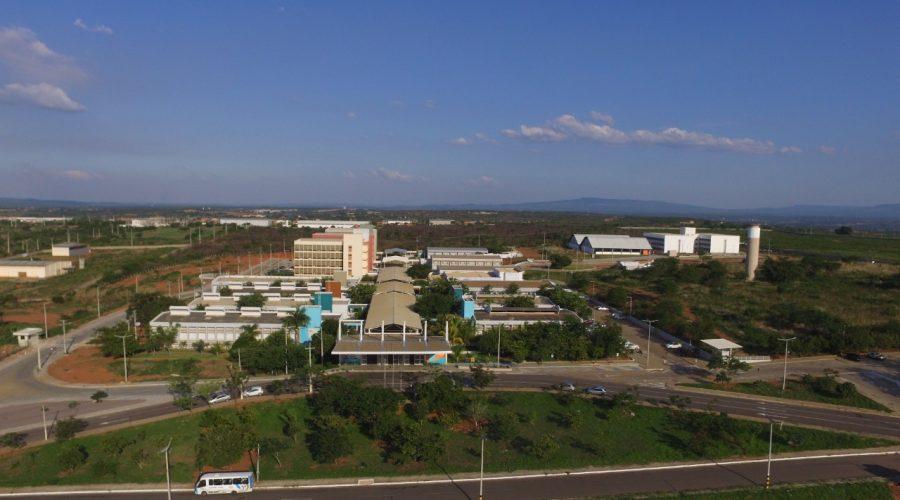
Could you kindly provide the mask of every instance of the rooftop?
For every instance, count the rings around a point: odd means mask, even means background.
[[[645,237],[635,237],[624,235],[585,235],[585,238],[590,246],[595,249],[624,249],[647,250],[651,250],[651,246]]]
[[[0,266],[15,266],[20,267],[24,266],[31,267],[45,267],[60,261],[35,260],[15,259],[0,259]]]
[[[85,244],[74,242],[63,242],[59,243],[55,243],[52,245],[53,247],[64,248],[80,248],[87,247],[87,245]]]
[[[341,340],[337,341],[332,351],[335,355],[345,354],[349,355],[360,354],[427,354],[450,353],[451,349],[449,344],[442,335],[429,336],[426,342],[423,335],[415,334],[409,334],[405,336],[405,342],[396,334],[386,335],[383,342],[380,335],[364,334],[361,342],[358,335],[344,335]]]
[[[716,338],[712,339],[704,339],[700,341],[714,348],[719,350],[734,349],[741,349],[742,346],[729,340],[720,338]]]

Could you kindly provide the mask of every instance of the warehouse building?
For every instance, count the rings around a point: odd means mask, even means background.
[[[343,220],[296,220],[296,228],[328,229],[326,228],[350,228],[368,226],[369,222],[365,221]]]
[[[413,309],[416,299],[413,285],[404,268],[392,266],[380,269],[377,279],[376,290],[367,311],[365,320],[346,320],[339,323],[338,338],[331,354],[338,356],[340,364],[359,365],[395,365],[445,364],[451,351],[446,326],[443,335],[429,335],[427,323]],[[355,327],[355,332],[344,329],[344,324]]]
[[[43,279],[54,277],[64,274],[74,267],[73,263],[67,260],[38,260],[16,259],[0,259],[0,278]]]
[[[222,225],[252,226],[253,227],[268,227],[272,226],[272,220],[264,218],[220,218],[218,222]]]
[[[284,328],[283,323],[291,311],[264,310],[257,307],[246,307],[235,310],[210,306],[204,310],[192,309],[188,306],[171,306],[168,311],[164,311],[150,321],[149,326],[154,329],[159,327],[168,328],[177,328],[176,345],[189,346],[198,341],[209,343],[232,343],[239,338],[245,326],[257,326],[259,333],[258,338],[263,339],[275,332]],[[309,324],[300,330],[299,335],[294,341],[309,342],[312,336],[321,330],[323,315],[322,307],[317,305],[308,305],[300,308],[309,316]]]
[[[644,233],[652,248],[654,253],[668,255],[704,253],[717,254],[739,254],[740,236],[732,235],[705,233],[698,234],[694,227],[682,227],[679,233]]]
[[[54,257],[82,257],[88,255],[90,252],[88,245],[74,242],[66,242],[62,243],[53,243],[51,250],[51,255]]]
[[[589,234],[585,235],[579,247],[580,251],[592,255],[650,255],[652,248],[646,237],[634,237],[623,235],[597,235]]]

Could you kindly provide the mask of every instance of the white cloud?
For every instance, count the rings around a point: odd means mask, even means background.
[[[9,102],[30,104],[49,109],[71,112],[76,112],[85,110],[84,106],[71,98],[60,88],[47,83],[30,84],[12,83],[0,88],[0,98]]]
[[[351,111],[346,113],[346,117],[350,119],[354,119],[358,117],[357,113]]]
[[[824,145],[822,145],[817,148],[820,153],[828,155],[832,155],[836,153],[836,148],[835,148],[831,146]]]
[[[74,21],[73,25],[85,31],[102,34],[111,35],[115,32],[109,27],[105,25],[100,24],[92,26],[85,23],[81,18],[78,18]]]
[[[537,126],[520,125],[519,130],[509,129],[501,129],[501,134],[509,138],[526,140],[534,142],[559,142],[569,139],[575,140],[579,139],[606,144],[628,144],[650,146],[686,147],[690,148],[755,154],[800,153],[801,149],[795,146],[776,146],[772,141],[763,141],[751,138],[735,138],[715,135],[672,127],[657,131],[639,129],[631,132],[616,129],[610,125],[611,117],[601,114],[600,118],[609,119],[602,124],[580,120],[571,114],[564,114],[543,125]]]
[[[450,144],[463,146],[475,144],[479,143],[496,144],[497,140],[493,138],[482,132],[479,132],[474,134],[470,137],[461,136],[456,138],[449,141]]]
[[[478,187],[489,187],[499,185],[496,179],[490,176],[480,176],[469,180],[466,182],[470,185]]]
[[[549,127],[535,126],[529,126],[522,124],[518,130],[510,129],[505,129],[501,130],[501,134],[510,138],[522,138],[528,140],[539,142],[557,142],[562,141],[568,138],[566,134],[558,130]]]
[[[606,125],[613,126],[615,122],[614,118],[608,114],[596,111],[590,111],[589,115],[594,121],[602,123]]]
[[[89,180],[98,177],[92,173],[81,170],[73,169],[71,170],[66,170],[60,173],[61,176],[69,179],[78,180]]]
[[[390,181],[407,182],[411,181],[415,178],[413,176],[408,174],[402,173],[396,170],[387,169],[380,167],[371,171],[372,175],[379,178]]]
[[[358,176],[352,171],[348,170],[343,172],[342,173],[342,177],[346,179],[354,179]]]
[[[35,82],[51,82],[56,83],[83,80],[86,76],[85,72],[78,67],[71,58],[55,52],[37,38],[36,34],[27,28],[19,27],[5,27],[0,29],[0,62],[8,68],[14,77],[20,80]]]

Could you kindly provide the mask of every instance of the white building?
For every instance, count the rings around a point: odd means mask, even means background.
[[[716,254],[739,254],[740,239],[739,235],[732,235],[708,233],[696,233],[696,229],[692,227],[682,227],[679,233],[645,233],[644,235],[652,246],[654,253],[670,255],[703,253]]]
[[[296,220],[296,228],[310,228],[315,229],[338,228],[351,228],[371,225],[368,221],[348,220]]]
[[[429,220],[429,225],[437,226],[452,225],[455,221],[452,219],[433,219]]]
[[[432,258],[436,256],[458,256],[481,255],[488,254],[490,253],[488,249],[483,247],[426,247],[426,258]]]
[[[584,239],[589,234],[580,234],[576,233],[571,236],[566,245],[569,249],[579,249]]]
[[[415,223],[415,221],[406,219],[398,219],[394,220],[384,220],[380,223],[383,225],[411,225]]]
[[[74,266],[71,261],[65,260],[36,260],[14,259],[2,259],[0,262],[0,278],[21,278],[44,279],[61,275],[65,273]]]
[[[62,243],[56,243],[52,245],[51,254],[54,257],[81,257],[90,254],[90,248],[85,244],[70,242],[66,242]]]
[[[272,223],[271,219],[261,218],[220,218],[218,222],[222,225],[227,225],[234,224],[239,226],[270,227]]]
[[[150,217],[148,218],[135,218],[131,219],[130,226],[138,228],[157,227],[165,227],[170,225],[171,221],[165,218],[161,217]]]
[[[374,269],[374,235],[367,239],[364,234],[356,232],[327,232],[314,234],[309,238],[302,238],[294,241],[294,275],[302,277],[316,277],[333,276],[340,271],[346,272],[347,278],[358,279]]]
[[[13,335],[17,340],[19,347],[27,347],[33,343],[40,340],[40,336],[43,332],[42,328],[30,327],[13,332]]]
[[[589,234],[584,237],[579,247],[582,252],[592,255],[649,255],[652,248],[646,237],[633,237],[625,235],[597,235]]]

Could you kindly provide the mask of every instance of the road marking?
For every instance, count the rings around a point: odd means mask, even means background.
[[[578,476],[600,475],[620,473],[658,471],[753,464],[767,462],[766,458],[686,464],[680,464],[585,471],[542,473],[485,477],[483,481],[492,481],[515,480]],[[370,485],[361,486],[357,483],[346,483],[315,485],[259,486],[254,489],[271,491],[278,490],[329,489],[357,487],[386,486],[400,486],[478,482],[478,477],[470,478],[422,480],[414,481],[376,482]],[[22,498],[40,496],[96,495],[160,493],[166,492],[166,488],[145,488],[132,490],[120,489],[72,490],[61,491],[0,493],[0,498]],[[874,456],[899,455],[900,451],[885,451],[881,452],[864,452],[824,455],[789,457],[774,457],[771,462],[782,462]],[[173,488],[172,492],[181,493],[192,492],[194,489],[182,488]]]

